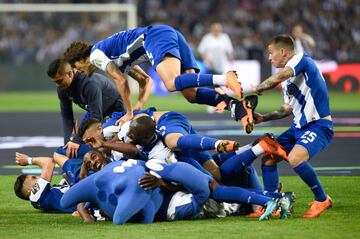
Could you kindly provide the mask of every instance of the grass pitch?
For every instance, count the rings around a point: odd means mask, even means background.
[[[57,97],[56,91],[52,92],[0,92],[0,112],[57,112],[60,110],[59,105],[59,101]],[[145,107],[154,106],[159,110],[169,110],[183,112],[206,112],[206,105],[190,104],[186,100],[181,94],[176,93],[172,93],[167,96],[157,96],[151,95]],[[330,92],[330,105],[332,111],[360,111],[360,105],[356,102],[360,102],[360,95],[357,93]],[[260,112],[265,112],[277,109],[283,104],[282,98],[282,94],[278,89],[273,91],[266,92],[261,96],[259,98],[259,103],[257,109]],[[82,111],[78,107],[74,106],[75,111]],[[136,102],[136,96],[134,96],[132,102]]]
[[[360,230],[360,206],[359,202],[360,188],[358,184],[360,176],[324,176],[320,178],[326,190],[334,200],[334,207],[328,210],[317,219],[303,219],[302,216],[307,208],[307,203],[312,200],[312,195],[308,188],[298,177],[290,176],[281,178],[286,190],[296,191],[297,198],[293,217],[285,220],[273,219],[263,222],[248,218],[237,216],[219,219],[194,220],[171,222],[160,222],[147,225],[134,224],[114,225],[109,222],[100,222],[90,225],[82,223],[79,219],[66,214],[48,214],[42,213],[35,209],[27,202],[17,198],[12,189],[16,176],[0,176],[0,224],[0,238],[76,238],[158,238],[239,238],[314,238],[318,239],[325,238],[359,238]],[[55,178],[54,183],[59,179]]]

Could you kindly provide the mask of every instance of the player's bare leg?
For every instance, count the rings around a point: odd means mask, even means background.
[[[179,75],[181,74],[181,64],[180,60],[174,57],[170,56],[165,56],[163,60],[157,65],[156,70],[164,84],[166,88],[169,92],[173,92],[176,91],[175,84],[175,78]]]

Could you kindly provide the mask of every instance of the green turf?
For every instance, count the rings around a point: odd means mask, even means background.
[[[256,220],[238,216],[219,219],[196,220],[186,221],[154,223],[150,225],[127,224],[122,226],[116,226],[107,221],[89,225],[82,223],[79,218],[74,218],[65,214],[46,214],[34,209],[26,202],[15,197],[12,188],[15,176],[0,176],[0,238],[86,238],[179,238],[183,239],[188,238],[282,238],[290,239],[295,238],[359,238],[360,228],[360,206],[359,202],[360,188],[358,184],[360,176],[324,176],[320,178],[326,190],[332,197],[334,201],[334,207],[328,210],[317,219],[303,219],[302,215],[306,212],[307,204],[311,199],[311,192],[298,177],[290,176],[280,178],[287,190],[294,190],[298,196],[295,206],[295,212],[292,218],[285,220],[273,219],[261,223]]]
[[[0,92],[0,112],[30,112],[34,111],[51,112],[59,111],[59,103],[55,92]],[[164,97],[155,96],[151,96],[146,106],[156,106],[160,110],[170,110],[184,112],[205,111],[207,106],[188,103],[180,94],[174,93]],[[330,102],[332,111],[360,111],[360,95],[356,93],[347,94],[338,92],[330,92]],[[276,109],[282,104],[282,97],[280,91],[273,92],[267,92],[262,96],[259,99],[258,111],[268,111]],[[76,108],[77,112],[80,109]]]

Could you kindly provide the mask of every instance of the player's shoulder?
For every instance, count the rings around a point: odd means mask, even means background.
[[[302,52],[300,52],[295,54],[294,54],[287,63],[286,66],[293,68],[300,65],[302,66],[308,64],[309,60],[306,54]]]
[[[50,189],[50,182],[40,177],[33,186],[31,190],[30,196],[29,198],[31,202],[39,202],[45,195]]]

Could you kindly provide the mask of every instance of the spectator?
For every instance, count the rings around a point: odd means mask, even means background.
[[[303,31],[303,28],[299,23],[292,28],[292,37],[294,38],[295,48],[295,52],[298,53],[305,52],[311,55],[312,51],[312,47],[313,49],[316,45],[315,41],[312,36],[311,36]]]
[[[321,60],[335,60],[341,63],[358,61],[360,57],[360,5],[353,1],[330,0],[326,1],[299,0],[289,1],[273,0],[269,1],[261,0],[254,1],[248,0],[234,0],[214,1],[198,0],[195,5],[191,0],[176,1],[152,0],[137,0],[138,14],[138,26],[148,25],[158,23],[168,24],[183,32],[191,45],[198,45],[207,28],[207,24],[217,21],[222,22],[225,30],[231,37],[234,42],[234,59],[249,59],[249,50],[252,55],[255,49],[248,49],[245,43],[254,39],[260,39],[263,47],[266,42],[270,41],[269,36],[283,33],[291,33],[291,27],[300,22],[303,28],[310,32],[317,45],[316,52],[313,52],[312,57]],[[119,26],[118,23],[126,23],[125,16],[120,14],[115,26],[106,14],[91,13],[77,14],[66,13],[62,14],[54,13],[39,14],[27,13],[0,13],[0,62],[21,64],[27,62],[45,63],[47,59],[58,57],[64,49],[59,49],[75,38],[93,43],[116,31],[125,30],[126,25]],[[258,58],[258,49],[264,53],[265,49],[256,47],[256,58]],[[31,0],[26,2],[38,3],[38,0]],[[243,44],[236,44],[240,38]],[[113,2],[110,0],[102,0],[101,2]],[[127,0],[122,0],[117,2],[130,2]],[[80,1],[66,1],[75,3]],[[36,56],[40,49],[41,54]],[[352,23],[347,23],[350,18]]]
[[[211,25],[211,32],[206,34],[201,40],[198,49],[201,57],[206,65],[207,69],[213,74],[221,74],[229,70],[229,65],[233,58],[233,47],[229,35],[223,32],[223,28],[221,24],[216,22]]]

